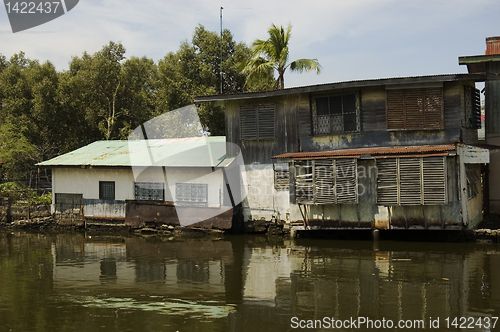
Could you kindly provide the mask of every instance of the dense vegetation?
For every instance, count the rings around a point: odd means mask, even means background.
[[[70,151],[97,140],[108,139],[126,139],[132,130],[146,121],[158,115],[193,103],[194,96],[220,94],[220,70],[222,54],[222,91],[226,93],[270,89],[273,83],[272,78],[245,87],[246,75],[241,72],[241,65],[250,59],[251,51],[245,44],[235,42],[230,31],[226,30],[221,34],[208,31],[201,25],[195,29],[191,42],[184,41],[176,52],[169,53],[157,63],[146,57],[126,57],[126,50],[122,44],[111,42],[94,54],[83,53],[81,57],[76,56],[71,59],[68,70],[59,73],[49,61],[43,63],[29,58],[22,52],[14,55],[8,60],[0,53],[0,182],[22,180],[36,163]],[[224,135],[224,119],[222,106],[206,104],[199,109],[199,115],[204,129],[213,135]]]

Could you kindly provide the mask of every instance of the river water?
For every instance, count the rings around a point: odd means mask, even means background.
[[[389,242],[318,240],[294,240],[253,236],[227,236],[222,239],[208,238],[163,238],[81,233],[29,233],[0,231],[0,331],[297,331],[301,330],[320,331],[359,331],[374,329],[400,331],[408,329],[434,331],[500,331],[500,322],[495,322],[500,315],[500,246],[493,244],[478,244]]]

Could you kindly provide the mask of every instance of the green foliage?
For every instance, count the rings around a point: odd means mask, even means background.
[[[93,54],[86,53],[72,58],[68,70],[58,73],[52,63],[28,59],[23,52],[14,55],[8,60],[0,53],[0,180],[20,181],[35,168],[36,163],[70,151],[95,141],[105,139],[127,139],[131,131],[147,121],[167,112],[192,104],[195,96],[217,94],[221,92],[228,93],[268,90],[274,82],[272,68],[266,77],[253,82],[247,81],[247,74],[242,72],[240,64],[248,62],[252,56],[251,49],[241,42],[235,42],[230,30],[224,30],[222,36],[216,32],[208,31],[201,25],[195,28],[191,41],[182,42],[177,51],[169,53],[157,63],[146,57],[125,57],[125,48],[121,43],[110,42]],[[203,128],[187,127],[182,129],[174,115],[170,124],[161,123],[159,129],[164,137],[177,137],[181,128],[184,134],[190,136],[208,132],[212,135],[225,135],[224,109],[222,105],[206,103],[198,108],[198,114]],[[297,69],[302,68],[299,62]]]
[[[247,91],[255,87],[251,85],[245,88],[246,75],[242,73],[239,64],[246,61],[250,58],[250,49],[243,43],[235,42],[229,30],[224,30],[221,37],[219,33],[208,31],[201,25],[195,29],[191,43],[183,42],[177,52],[168,54],[158,62],[158,79],[156,108],[158,113],[170,111],[194,103],[194,96],[205,95],[214,95],[221,92],[221,77],[220,72],[222,68],[222,93],[234,93]],[[221,106],[212,104],[204,104],[198,111],[202,127],[212,135],[225,135],[224,112]],[[260,89],[260,85],[254,89]]]
[[[278,75],[274,85],[274,89],[284,89],[284,73],[289,67],[291,71],[303,72],[315,70],[319,75],[321,67],[317,59],[299,59],[288,63],[289,57],[289,43],[291,36],[291,25],[287,26],[286,31],[282,26],[278,27],[273,24],[268,32],[270,37],[266,40],[262,40],[258,39],[253,42],[252,47],[252,58],[244,64],[243,73],[248,74],[247,84],[255,84],[260,81],[267,81],[276,71]]]
[[[0,174],[4,179],[22,179],[37,159],[36,150],[34,146],[30,143],[24,134],[26,129],[20,126],[17,126],[11,122],[6,122],[0,126]]]
[[[7,182],[0,185],[0,197],[11,197],[15,205],[47,205],[52,203],[52,194],[37,195],[36,191],[33,190],[17,182]]]

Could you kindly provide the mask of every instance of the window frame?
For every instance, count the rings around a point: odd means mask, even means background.
[[[313,105],[313,135],[331,135],[349,133],[356,133],[361,131],[361,105],[360,94],[359,90],[354,92],[348,92],[333,94],[319,95],[314,97],[312,105]],[[328,105],[328,115],[318,115],[318,100],[327,99]],[[355,129],[346,131],[345,127],[346,121],[346,116],[354,114],[355,120]],[[343,106],[347,103],[343,100],[348,96],[354,97],[354,106],[355,110],[345,111]],[[320,130],[320,116],[322,117],[329,116],[328,122],[329,130],[325,131]],[[340,112],[333,112],[332,100],[336,98],[341,98],[341,108]],[[342,130],[334,130],[332,118],[337,117],[342,118]]]
[[[116,186],[115,181],[99,181],[99,200],[115,200],[116,196]],[[104,187],[111,184],[112,188],[112,197],[110,194],[108,197],[108,191],[111,191],[111,190],[104,188]]]

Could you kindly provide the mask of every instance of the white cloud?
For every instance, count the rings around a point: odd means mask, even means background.
[[[48,23],[23,32],[11,34],[5,9],[0,9],[0,52],[8,57],[23,50],[29,58],[53,62],[58,70],[66,69],[72,56],[80,56],[84,51],[95,53],[111,40],[123,43],[127,50],[126,56],[147,56],[157,61],[170,51],[176,51],[183,40],[190,39],[195,27],[200,24],[213,31],[219,31],[219,7],[224,6],[223,17],[224,28],[230,29],[236,40],[250,44],[256,38],[266,38],[268,29],[272,23],[279,25],[293,24],[290,58],[318,58],[323,66],[323,74],[287,75],[287,85],[302,85],[350,79],[385,77],[393,75],[415,75],[462,71],[456,60],[459,55],[471,55],[484,52],[484,37],[498,34],[498,13],[500,6],[497,0],[478,0],[473,2],[468,0],[350,0],[292,0],[288,1],[202,0],[169,1],[153,0],[136,1],[126,0],[81,0],[75,8],[65,15]]]

